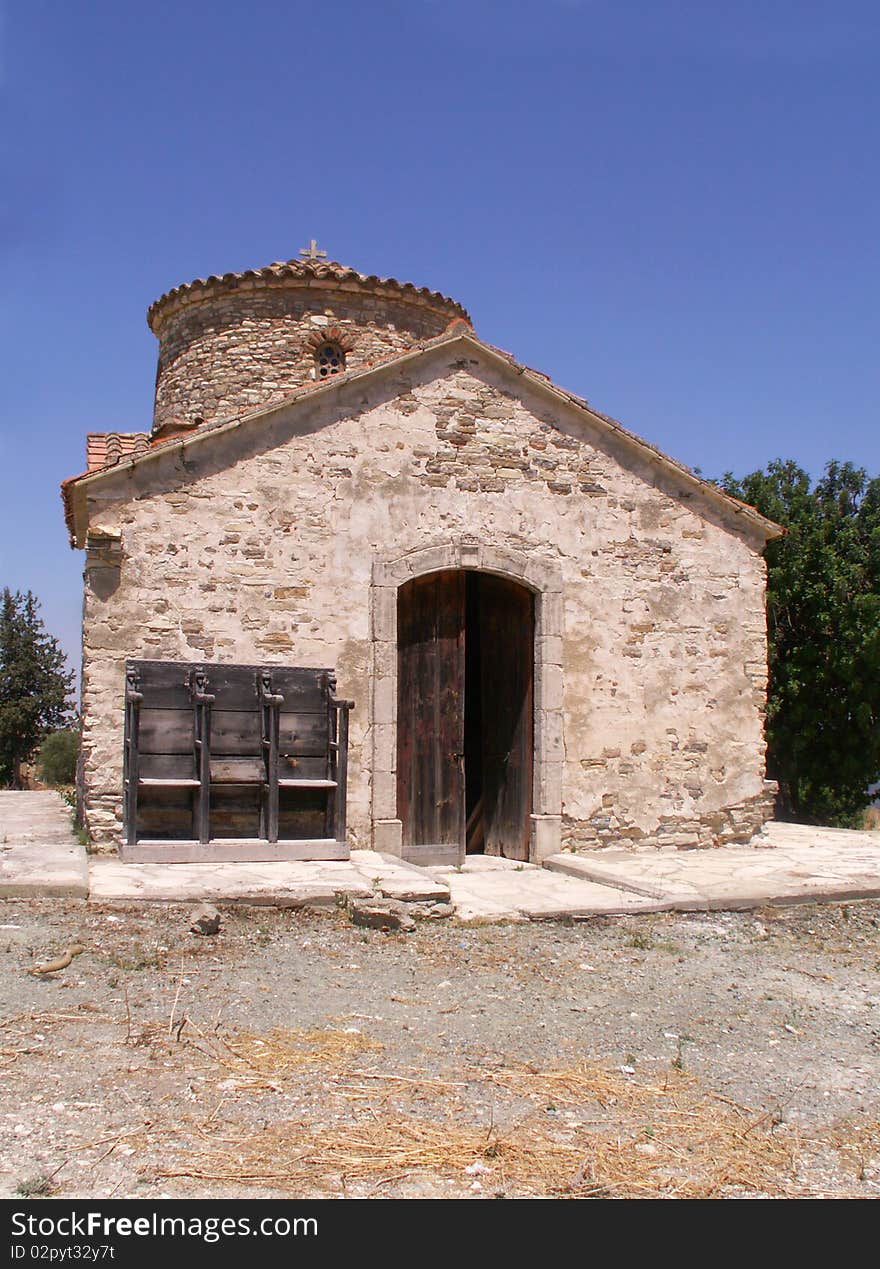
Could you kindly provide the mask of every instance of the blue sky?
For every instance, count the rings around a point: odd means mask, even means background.
[[[791,457],[816,474],[831,457],[878,469],[878,138],[880,5],[863,0],[403,0],[313,3],[95,0],[0,0],[0,202],[2,395],[0,399],[0,584],[36,592],[47,624],[77,659],[83,556],[68,549],[58,493],[59,480],[83,469],[85,431],[149,428],[157,346],[143,316],[151,300],[180,281],[293,257],[312,235],[337,261],[445,291],[468,306],[479,334],[537,367],[682,461],[713,475],[751,470],[774,457]]]

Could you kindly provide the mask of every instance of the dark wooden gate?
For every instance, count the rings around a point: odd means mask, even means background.
[[[446,571],[413,580],[400,588],[398,597],[398,814],[402,821],[404,856],[417,863],[459,863],[464,853],[464,716],[465,574],[459,571]]]
[[[523,861],[528,861],[533,761],[533,594],[520,585],[498,576],[484,574],[479,577],[479,609],[481,657],[481,697],[483,840],[485,853]]]
[[[533,754],[533,595],[520,585],[493,575],[450,570],[410,581],[398,591],[398,815],[402,821],[404,858],[427,864],[463,862],[465,851],[466,805],[472,821],[467,831],[474,850],[527,861]]]
[[[248,861],[348,859],[346,828],[348,714],[354,703],[335,697],[336,677],[331,669],[135,660],[126,665],[124,777],[125,802],[123,859],[142,862]]]

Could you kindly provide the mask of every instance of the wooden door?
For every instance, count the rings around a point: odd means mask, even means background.
[[[463,860],[465,823],[464,729],[465,573],[451,570],[417,578],[401,587],[398,593],[398,814],[402,821],[404,857],[418,863],[459,863]]]
[[[480,640],[481,645],[483,824],[485,853],[523,861],[528,861],[533,765],[533,683],[534,607],[533,594],[520,585],[497,576],[485,574],[480,577],[479,600]]]

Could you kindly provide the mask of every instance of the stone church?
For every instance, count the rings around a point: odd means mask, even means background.
[[[773,786],[765,781],[766,630],[764,545],[782,530],[595,408],[478,336],[461,304],[434,291],[331,263],[313,242],[299,259],[179,285],[151,305],[147,319],[160,344],[152,430],[89,434],[86,470],[61,487],[72,546],[85,550],[80,794],[83,819],[97,844],[133,860],[345,858],[351,846],[369,847],[419,863],[459,862],[475,851],[537,862],[564,848],[688,849],[749,840],[771,814]]]

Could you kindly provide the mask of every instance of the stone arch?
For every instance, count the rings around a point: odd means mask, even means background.
[[[535,594],[535,629],[534,770],[529,859],[536,863],[561,849],[563,745],[563,691],[562,668],[563,601],[562,573],[557,563],[538,554],[506,546],[498,547],[465,537],[374,561],[371,590],[372,688],[372,817],[373,849],[401,856],[402,852],[402,824],[397,813],[397,590],[402,584],[422,575],[449,569],[464,569],[499,574],[525,586]]]

